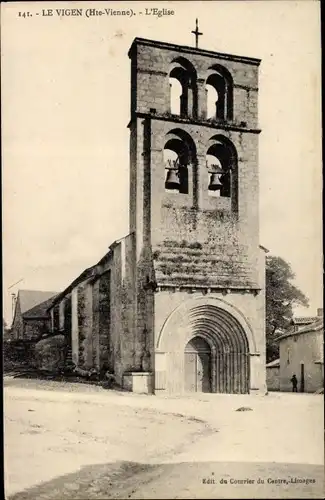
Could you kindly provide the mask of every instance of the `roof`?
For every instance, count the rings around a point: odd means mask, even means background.
[[[37,306],[45,301],[54,297],[58,292],[49,291],[27,290],[19,290],[17,300],[19,300],[21,314],[24,315],[25,312],[29,311],[36,306]]]
[[[102,265],[111,257],[114,246],[122,240],[116,240],[110,246],[109,251],[94,265],[86,269],[73,281],[60,293],[56,296],[52,302],[48,305],[48,309],[49,309],[59,302],[68,294],[79,284],[91,278],[96,278],[98,275],[98,266]]]
[[[169,286],[198,288],[196,287],[227,289],[250,290],[259,291],[259,286],[251,269],[246,265],[245,258],[245,249],[243,245],[237,245],[233,244],[230,249],[228,246],[225,252],[225,246],[220,244],[210,245],[206,245],[196,242],[166,240],[158,244],[153,254],[153,263],[155,275],[155,280],[158,286]]]
[[[258,66],[260,65],[261,59],[252,57],[242,56],[226,53],[221,53],[214,51],[198,48],[191,46],[186,46],[170,43],[154,40],[147,39],[136,37],[133,42],[128,54],[131,58],[133,50],[136,45],[144,45],[156,47],[162,49],[172,50],[185,53],[190,53],[195,54],[222,59],[236,61],[244,63],[252,64]]]
[[[296,331],[291,331],[283,335],[282,335],[276,339],[277,341],[282,340],[288,337],[301,335],[301,334],[318,332],[319,331],[323,330],[324,327],[323,322],[323,318],[319,317],[313,323],[300,328]]]
[[[43,318],[45,319],[49,317],[48,308],[52,305],[53,301],[57,295],[55,295],[40,304],[39,304],[24,313],[23,316],[24,319],[31,319],[36,318],[40,319]]]
[[[306,317],[302,316],[300,317],[295,317],[291,319],[292,324],[299,325],[306,325],[314,323],[320,317],[316,316],[312,316]]]
[[[81,283],[86,280],[95,275],[96,271],[96,268],[97,264],[86,269],[71,283],[60,293],[56,296],[52,302],[48,305],[47,309],[49,309],[59,302],[64,297],[69,293],[80,283]]]
[[[277,359],[272,361],[267,364],[266,363],[266,368],[268,368],[279,367],[280,365],[280,359]]]

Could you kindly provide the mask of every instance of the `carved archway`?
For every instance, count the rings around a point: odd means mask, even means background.
[[[160,333],[156,347],[160,351],[165,352],[170,360],[170,365],[174,371],[167,373],[167,378],[175,378],[170,382],[176,387],[178,383],[180,390],[184,390],[183,376],[185,371],[184,356],[184,350],[189,341],[198,336],[205,340],[211,348],[211,391],[226,393],[248,393],[250,384],[250,352],[255,352],[255,343],[252,331],[248,323],[237,309],[224,301],[216,298],[198,298],[187,301],[173,311],[165,323]]]

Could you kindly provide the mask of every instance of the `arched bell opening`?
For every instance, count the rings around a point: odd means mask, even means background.
[[[219,93],[218,92],[213,85],[207,84],[206,85],[207,107],[207,119],[215,119],[218,114],[218,110],[221,106],[218,106],[219,97]]]
[[[208,173],[208,190],[209,196],[226,198],[230,200],[229,206],[233,211],[237,211],[238,199],[237,153],[235,147],[226,137],[220,136],[214,136],[209,140],[210,145],[207,150],[206,155],[206,166]]]
[[[167,135],[168,139],[163,150],[165,170],[165,191],[176,192],[183,194],[189,194],[193,188],[193,170],[196,172],[196,168],[192,168],[196,166],[196,161],[195,146],[191,137],[185,132],[181,130],[172,130]]]
[[[185,106],[184,92],[184,88],[182,84],[176,76],[173,76],[176,74],[171,73],[169,78],[170,92],[170,110],[171,114],[178,116],[187,115],[187,106]]]
[[[188,60],[182,57],[178,57],[172,63],[172,68],[169,73],[170,95],[170,113],[184,118],[190,116],[197,117],[197,75],[194,67]]]
[[[164,160],[166,172],[165,185],[165,190],[176,191],[187,195],[189,191],[188,178],[189,152],[185,143],[178,139],[171,139],[165,144],[164,151]]]
[[[228,189],[225,190],[225,186],[223,184],[225,179],[225,175],[224,173],[222,164],[219,158],[218,158],[209,151],[208,151],[206,155],[206,164],[208,171],[210,175],[208,188],[208,192],[210,196],[218,197],[225,196],[229,197],[230,193],[228,193]],[[227,182],[227,188],[229,183]]]
[[[228,121],[233,119],[233,81],[230,72],[222,66],[218,65],[214,65],[209,69],[213,72],[208,77],[206,81],[207,116],[208,119]]]

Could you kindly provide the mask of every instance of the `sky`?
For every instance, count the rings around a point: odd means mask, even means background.
[[[2,101],[3,247],[3,298],[5,319],[11,321],[11,293],[17,293],[18,289],[62,290],[87,267],[91,266],[103,256],[112,242],[128,233],[129,175],[129,149],[130,63],[127,53],[135,36],[184,45],[194,46],[195,17],[199,17],[200,48],[260,58],[259,91],[259,125],[263,132],[259,135],[260,203],[260,242],[272,253],[288,261],[296,275],[295,283],[310,298],[310,308],[296,313],[313,315],[322,303],[321,130],[320,27],[320,5],[318,1],[219,1],[212,2],[57,2],[17,2],[1,4],[2,81],[1,86]],[[105,15],[86,18],[84,13],[89,8],[133,9],[135,15],[131,17]],[[145,15],[145,9],[155,7],[175,10],[172,16]],[[83,8],[83,16],[58,16],[54,9]],[[52,9],[54,14],[46,17],[47,9]],[[30,17],[21,16],[28,10]]]

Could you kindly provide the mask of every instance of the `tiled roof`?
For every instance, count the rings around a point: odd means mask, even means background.
[[[295,317],[292,319],[292,323],[298,325],[307,325],[312,323],[316,321],[319,318],[316,316],[309,317],[311,316],[307,317]]]
[[[54,296],[37,305],[31,309],[22,314],[24,319],[39,318],[43,318],[45,319],[49,317],[48,308],[50,307],[54,300],[57,295],[54,295]]]
[[[238,245],[230,245],[225,248],[221,245],[203,245],[196,243],[166,241],[158,245],[153,254],[153,260],[155,275],[155,279],[158,285],[193,286],[202,286],[223,288],[258,289],[258,285],[255,281],[250,268],[245,261],[245,250]]]
[[[20,310],[22,315],[36,306],[53,297],[58,293],[51,291],[25,290],[19,290],[17,300],[19,300],[20,306]]]
[[[86,269],[74,280],[61,292],[56,296],[51,304],[49,304],[48,309],[49,309],[53,306],[58,303],[67,295],[79,284],[85,281],[98,275],[98,267],[102,266],[112,255],[112,250],[116,244],[117,244],[124,238],[114,241],[112,245],[110,245],[109,251],[94,265]]]
[[[300,328],[296,331],[292,331],[280,336],[275,340],[281,340],[285,338],[293,336],[297,336],[306,333],[312,333],[318,331],[323,330],[324,326],[323,321],[323,317],[318,317],[314,322],[301,328]]]
[[[98,265],[95,265],[91,267],[86,269],[62,292],[56,295],[53,300],[48,306],[47,308],[48,310],[53,306],[59,302],[67,295],[79,284],[93,276],[96,272],[96,266]]]

